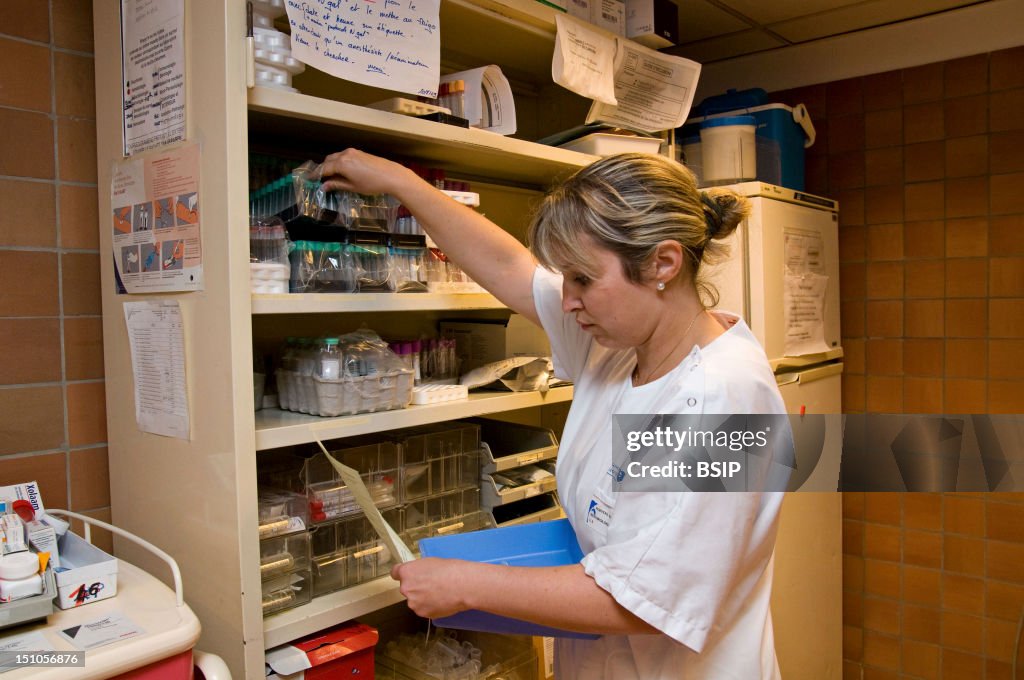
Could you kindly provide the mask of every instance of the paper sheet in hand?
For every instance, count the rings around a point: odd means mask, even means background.
[[[307,64],[337,77],[371,86],[434,98],[437,94],[440,70],[440,49],[439,0],[383,0],[379,2],[364,2],[360,0],[290,0],[285,3],[290,26],[292,55]]]
[[[356,501],[382,540],[390,551],[393,559],[402,563],[414,560],[415,557],[399,536],[385,520],[373,501],[369,492],[358,471],[339,462],[318,442],[325,455],[352,493]]]

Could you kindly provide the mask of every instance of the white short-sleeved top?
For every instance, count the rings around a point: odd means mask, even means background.
[[[560,498],[583,551],[584,571],[628,610],[665,634],[661,635],[604,636],[596,640],[558,639],[556,655],[557,680],[772,679],[779,678],[769,610],[773,551],[782,493],[666,493],[613,492],[612,414],[659,413],[785,413],[785,407],[762,348],[744,322],[734,315],[714,313],[728,330],[705,347],[696,347],[668,374],[648,384],[633,388],[630,377],[636,361],[634,350],[612,350],[599,345],[561,308],[562,277],[538,266],[532,287],[537,311],[551,344],[556,375],[575,381],[575,392],[557,456],[557,479]]]

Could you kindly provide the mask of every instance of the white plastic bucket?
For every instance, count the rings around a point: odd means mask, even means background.
[[[702,122],[700,127],[702,172],[701,177],[704,184],[718,184],[755,179],[757,175],[756,148],[755,134],[756,126],[754,116],[735,116],[709,119]]]

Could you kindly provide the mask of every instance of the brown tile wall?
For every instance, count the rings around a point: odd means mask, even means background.
[[[109,520],[109,490],[100,297],[95,136],[94,65],[92,50],[92,3],[84,0],[10,0],[0,11],[0,49],[6,56],[0,63],[0,291],[0,353],[6,360],[0,371],[0,486],[33,479],[40,482],[46,506],[63,507]]]
[[[818,141],[808,152],[808,190],[840,200],[841,310],[846,357],[843,402],[844,412],[939,413],[1024,413],[1024,158],[1024,47],[773,94],[773,100],[807,104],[818,131]],[[846,493],[843,500],[844,680],[915,678],[1009,680],[1018,622],[1024,614],[1024,494],[923,494]]]

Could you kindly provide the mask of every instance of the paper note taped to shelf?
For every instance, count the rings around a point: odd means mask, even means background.
[[[286,8],[290,26],[292,55],[307,64],[337,77],[371,86],[433,98],[437,96],[440,71],[440,49],[439,0],[385,0],[375,3],[352,0],[287,0]]]
[[[614,81],[612,77],[616,48],[615,37],[589,23],[575,19],[569,15],[557,14],[555,18],[557,30],[552,66],[552,79],[561,86],[585,97],[611,105],[616,105]]]
[[[414,560],[416,558],[399,536],[383,517],[373,500],[358,471],[337,461],[327,450],[321,442],[317,440],[318,445],[351,492],[354,498],[384,543],[389,549],[393,560],[402,563]]]
[[[464,106],[464,116],[469,122],[470,126],[504,135],[514,134],[516,130],[516,118],[514,100],[510,85],[498,66],[490,65],[465,71],[449,74],[441,78],[441,82],[449,83],[458,80],[463,80],[465,85]]]
[[[581,95],[595,100],[587,116],[586,124],[599,123],[652,133],[681,126],[689,114],[701,68],[697,62],[652,50],[567,15],[556,15],[557,34],[552,66],[552,76],[555,82]]]

